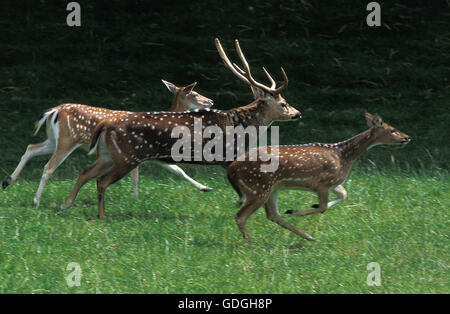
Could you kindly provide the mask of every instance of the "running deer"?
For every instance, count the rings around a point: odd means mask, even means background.
[[[377,115],[366,113],[365,116],[369,129],[345,141],[333,144],[324,144],[318,143],[298,145],[264,147],[278,155],[279,161],[277,170],[273,172],[260,172],[261,163],[257,161],[235,161],[228,167],[227,174],[229,181],[240,197],[238,207],[244,204],[235,217],[238,226],[244,238],[250,243],[250,237],[246,230],[246,220],[258,209],[264,205],[267,218],[283,227],[308,240],[315,240],[310,235],[283,220],[278,211],[277,196],[277,190],[288,189],[298,189],[311,191],[317,193],[320,204],[315,204],[311,210],[287,210],[287,214],[302,216],[324,212],[332,206],[346,199],[347,193],[342,185],[351,169],[353,164],[361,154],[375,145],[384,144],[406,144],[412,141],[410,137],[387,124]],[[328,202],[328,197],[331,190],[338,196],[335,200]]]
[[[178,113],[162,113],[141,112],[105,121],[96,127],[91,144],[91,153],[97,149],[98,159],[89,167],[82,171],[69,197],[62,209],[71,207],[80,189],[87,181],[98,177],[97,184],[99,218],[105,218],[104,201],[104,193],[108,186],[116,182],[143,161],[148,160],[173,163],[180,160],[174,160],[171,151],[173,146],[180,138],[171,136],[181,129],[187,131],[188,135],[193,134],[190,138],[195,139],[198,133],[194,122],[201,120],[200,125],[201,130],[209,126],[213,126],[225,134],[228,127],[243,126],[267,126],[275,120],[289,120],[301,118],[300,112],[289,105],[280,94],[287,86],[288,82],[287,76],[283,69],[284,83],[276,89],[276,84],[266,70],[265,72],[271,83],[271,87],[259,83],[252,77],[249,66],[242,52],[238,40],[235,41],[236,49],[244,67],[245,71],[232,64],[226,55],[218,39],[215,39],[216,47],[224,63],[237,77],[251,86],[255,99],[251,104],[225,111],[205,109]],[[206,160],[202,154],[199,160],[193,159],[190,163],[205,164],[228,165],[236,156],[229,161],[217,159]],[[192,147],[196,148],[196,143],[205,144],[205,137],[200,134],[200,139],[197,143],[194,139]]]
[[[34,198],[34,204],[39,207],[41,196],[49,178],[59,165],[75,150],[81,146],[88,146],[90,144],[93,131],[102,120],[109,118],[126,116],[132,112],[128,111],[119,111],[101,108],[78,104],[62,104],[44,112],[42,118],[36,123],[35,136],[41,127],[46,122],[47,140],[38,144],[30,144],[12,175],[5,179],[2,184],[3,190],[12,183],[16,181],[20,173],[30,158],[45,154],[53,154],[49,161],[45,166],[38,190]],[[208,108],[214,104],[212,100],[193,91],[196,83],[183,87],[178,87],[169,82],[162,80],[165,85],[174,95],[174,98],[170,110],[177,112],[200,108]],[[202,185],[186,175],[182,169],[173,165],[163,165],[169,170],[184,177],[201,190],[207,191],[212,189]],[[137,199],[138,196],[138,168],[134,168],[131,174],[134,194]]]

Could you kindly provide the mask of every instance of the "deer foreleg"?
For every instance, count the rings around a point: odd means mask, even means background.
[[[328,208],[340,202],[345,200],[347,196],[347,193],[345,189],[344,189],[342,185],[337,185],[333,190],[333,191],[338,197],[338,198],[332,201],[327,203]]]
[[[198,189],[205,192],[211,191],[213,189],[201,184],[190,177],[179,167],[175,165],[170,165],[165,163],[154,161],[152,163],[156,163],[162,167],[177,175],[182,177],[188,181],[192,184]]]
[[[322,213],[326,211],[328,208],[328,196],[329,192],[328,189],[323,189],[318,192],[319,203],[318,207],[312,210],[306,210],[302,211],[296,210],[289,210],[285,212],[286,214],[290,214],[298,216],[304,216],[318,213]]]

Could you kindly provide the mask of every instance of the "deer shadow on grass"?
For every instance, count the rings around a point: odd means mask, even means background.
[[[161,221],[168,221],[180,219],[184,220],[187,219],[192,219],[192,217],[187,214],[179,213],[173,214],[167,213],[167,210],[161,206],[153,205],[137,204],[142,208],[136,208],[134,204],[129,210],[125,206],[107,211],[107,216],[104,221],[110,222],[119,221],[124,221],[134,219],[140,220]],[[60,205],[52,203],[47,207],[62,218],[71,218],[75,216],[83,217],[85,220],[90,221],[97,220],[101,221],[98,217],[97,201],[93,199],[83,199],[78,201],[75,205],[68,209],[61,209]]]

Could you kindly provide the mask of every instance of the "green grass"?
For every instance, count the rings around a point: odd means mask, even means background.
[[[287,216],[286,219],[316,237],[316,242],[308,242],[267,220],[262,209],[249,219],[248,229],[254,243],[249,247],[241,237],[233,218],[237,210],[234,206],[237,197],[223,178],[223,170],[212,167],[217,178],[203,176],[196,179],[214,188],[213,192],[205,193],[197,191],[187,183],[178,181],[169,176],[160,178],[142,177],[140,200],[133,199],[129,177],[108,189],[106,198],[108,218],[104,221],[97,220],[95,184],[90,183],[81,191],[73,209],[61,212],[55,211],[68,194],[73,184],[70,179],[51,183],[44,194],[40,210],[30,206],[38,182],[22,181],[10,187],[0,200],[0,292],[41,293],[345,293],[448,293],[448,209],[450,205],[450,181],[448,175],[425,176],[371,171],[352,173],[344,185],[350,194],[348,200],[335,206],[323,214],[303,218]],[[315,195],[306,192],[286,191],[279,194],[280,210],[308,208],[315,200]],[[65,277],[71,273],[65,269],[70,262],[80,263],[82,270],[81,287],[68,287]],[[370,262],[380,263],[382,287],[368,286],[366,281],[369,271],[365,269]]]

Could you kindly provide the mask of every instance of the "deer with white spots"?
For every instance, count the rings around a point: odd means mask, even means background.
[[[132,114],[118,118],[105,121],[96,128],[91,145],[91,153],[97,149],[98,159],[89,167],[82,171],[69,197],[62,208],[69,208],[72,204],[81,187],[89,180],[97,178],[97,187],[99,218],[105,218],[104,201],[104,193],[108,186],[116,182],[143,161],[148,160],[171,163],[175,162],[170,150],[179,139],[171,135],[174,128],[183,129],[193,134],[192,139],[196,137],[195,123],[196,119],[201,120],[200,130],[210,126],[220,129],[225,134],[228,127],[245,126],[267,126],[276,120],[289,120],[301,118],[300,112],[289,105],[280,94],[287,86],[288,79],[283,69],[284,83],[276,89],[276,84],[267,71],[264,71],[271,82],[270,87],[255,81],[251,75],[249,66],[242,52],[238,41],[236,40],[236,50],[243,64],[245,71],[230,62],[217,38],[215,43],[221,57],[225,64],[237,77],[251,86],[255,99],[251,104],[226,111],[204,109],[191,112],[171,113],[162,112],[158,113],[144,112]],[[192,159],[189,163],[227,166],[234,158],[230,161],[222,160],[206,160],[202,154],[199,160]],[[200,133],[200,144],[207,142]],[[197,146],[194,139],[192,147]]]
[[[38,190],[34,198],[34,203],[38,208],[42,193],[51,175],[62,162],[75,150],[80,147],[88,148],[94,130],[102,120],[109,118],[125,116],[133,112],[127,111],[120,111],[78,104],[62,104],[44,112],[42,118],[36,123],[35,136],[41,127],[46,123],[47,138],[44,142],[37,144],[30,144],[14,172],[9,177],[4,180],[2,185],[3,189],[12,183],[16,181],[20,173],[28,161],[33,157],[45,154],[53,154],[49,161],[45,166]],[[173,111],[183,111],[200,108],[208,108],[214,104],[212,100],[197,93],[193,89],[197,83],[191,84],[185,87],[178,87],[171,83],[163,80],[163,82],[169,90],[175,95],[170,110]],[[187,176],[182,169],[176,166],[164,165],[167,169],[184,177],[200,189],[206,191],[211,189],[200,184]],[[138,168],[134,168],[131,174],[134,194],[137,199],[138,193]]]
[[[264,206],[267,218],[283,227],[308,240],[315,240],[310,235],[283,220],[278,210],[277,191],[285,189],[297,189],[311,191],[317,193],[319,201],[311,210],[287,210],[287,214],[302,216],[324,212],[332,206],[346,199],[347,193],[342,184],[347,177],[355,161],[368,149],[378,144],[408,144],[411,140],[409,136],[384,123],[380,117],[366,113],[365,116],[369,129],[345,141],[333,144],[315,143],[311,144],[268,147],[269,151],[275,150],[279,158],[278,169],[273,172],[260,172],[260,161],[235,161],[227,168],[227,176],[232,186],[240,196],[238,207],[242,206],[235,217],[239,229],[246,240],[250,243],[250,237],[246,230],[246,221],[255,211]],[[330,190],[338,196],[334,201],[328,201]]]

